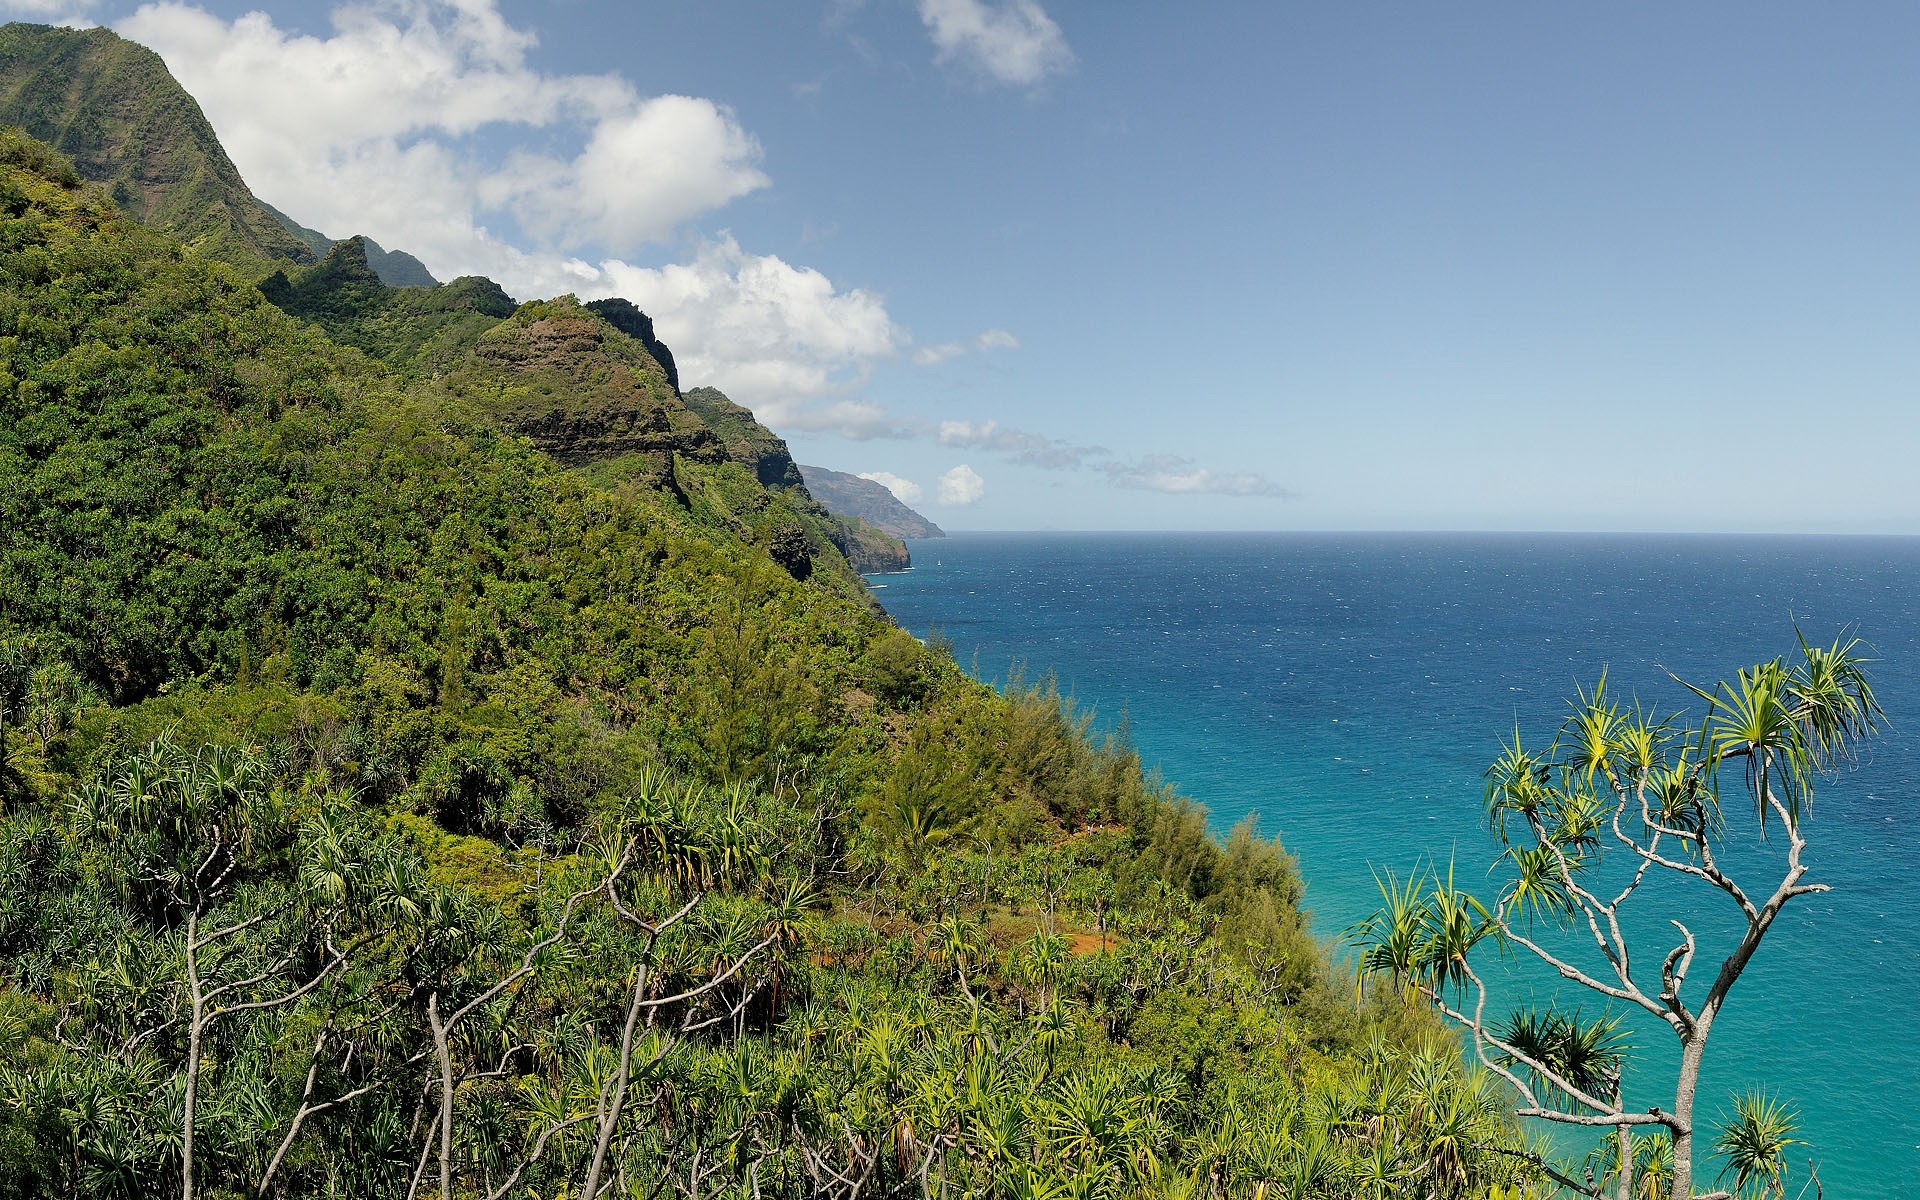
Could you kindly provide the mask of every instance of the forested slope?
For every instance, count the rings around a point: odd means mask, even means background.
[[[315,255],[247,187],[195,100],[175,81],[156,52],[102,28],[76,29],[23,23],[0,26],[0,123],[15,125],[56,147],[73,160],[82,176],[103,186],[133,219],[178,238],[207,255],[254,270],[276,261],[311,262]]]
[[[336,325],[288,316],[244,275],[131,222],[44,145],[0,133],[0,1193],[11,1196],[756,1196],[1490,1195],[1524,1170],[1495,1090],[1407,1007],[1358,1008],[1305,931],[1292,862],[1247,828],[1216,844],[1197,809],[1146,778],[1126,746],[1096,739],[1046,687],[995,694],[883,619],[811,513],[731,454],[638,340],[567,298],[491,316],[476,302],[416,341],[406,311],[386,306],[389,339],[342,347]],[[553,422],[645,439],[574,457],[546,433]]]

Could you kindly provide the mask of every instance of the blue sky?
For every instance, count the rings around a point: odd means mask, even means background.
[[[1909,6],[1165,4],[1052,0],[635,0],[423,0],[355,5],[0,1],[6,16],[102,22],[155,47],[200,101],[259,195],[333,236],[359,231],[421,255],[438,274],[489,273],[518,296],[627,294],[655,316],[693,383],[715,382],[763,415],[807,462],[890,478],[948,528],[1555,529],[1920,532],[1920,233],[1920,11]]]

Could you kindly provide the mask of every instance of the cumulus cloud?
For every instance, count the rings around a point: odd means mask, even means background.
[[[859,477],[882,484],[899,500],[906,505],[918,502],[924,494],[920,485],[913,481],[886,471],[860,472]]]
[[[1186,458],[1170,455],[1150,455],[1136,462],[1116,462],[1103,464],[1102,469],[1116,486],[1172,494],[1202,494],[1231,496],[1288,498],[1293,494],[1257,473],[1219,472],[1199,465]]]
[[[729,234],[705,243],[689,262],[653,268],[613,261],[603,264],[578,292],[626,296],[652,317],[661,340],[673,347],[683,378],[715,385],[759,411],[763,420],[808,428],[805,415],[807,402],[838,393],[859,382],[875,360],[893,354],[905,338],[877,296],[861,289],[839,290],[821,272],[743,250]],[[877,406],[843,400],[831,407],[827,428],[839,422],[865,431],[865,436],[885,436],[889,422]]]
[[[1002,426],[996,421],[945,420],[939,423],[936,436],[941,444],[955,448],[977,448],[1008,454],[1022,464],[1052,469],[1072,469],[1085,465],[1088,460],[1107,456],[1110,452],[1099,446],[1081,445],[1031,432]]]
[[[385,0],[334,8],[332,37],[295,35],[258,11],[229,22],[180,0],[144,4],[117,31],[154,48],[203,107],[250,186],[283,206],[298,202],[303,221],[334,233],[360,229],[417,253],[439,272],[456,271],[475,240],[487,240],[486,217],[518,222],[524,232],[566,251],[592,245],[616,255],[668,236],[684,222],[769,183],[758,167],[761,147],[728,110],[708,100],[682,96],[643,96],[617,75],[544,75],[525,62],[535,36],[510,25],[488,0]],[[578,148],[574,153],[485,152],[474,135],[495,126],[517,126]]]
[[[918,12],[936,48],[936,61],[961,63],[996,82],[1014,86],[1031,86],[1071,66],[1075,59],[1061,31],[1036,0],[1003,0],[995,5],[984,0],[919,0]]]
[[[527,63],[534,35],[507,22],[492,0],[374,0],[334,8],[330,36],[295,35],[259,12],[228,21],[180,0],[160,0],[141,7],[116,29],[158,51],[203,108],[251,187],[302,222],[338,237],[360,231],[419,256],[441,278],[484,273],[519,297],[625,295],[653,316],[689,384],[713,384],[790,429],[835,429],[856,437],[903,436],[905,431],[884,409],[847,397],[876,362],[906,344],[879,295],[837,287],[817,270],[745,251],[727,234],[700,240],[689,261],[656,267],[634,265],[644,247],[673,235],[692,219],[766,185],[759,144],[724,106],[686,95],[644,96],[617,75],[547,75]],[[541,144],[541,151],[499,148],[516,142]]]
[[[757,168],[761,147],[725,110],[704,99],[669,95],[650,98],[598,119],[583,151],[572,159],[522,153],[509,158],[502,169],[480,178],[477,192],[486,208],[515,211],[523,228],[551,243],[564,244],[589,231],[604,245],[627,247],[663,239],[687,219],[767,185],[769,179]]]
[[[948,507],[966,507],[976,504],[984,498],[986,487],[984,479],[968,465],[962,464],[946,472],[940,477],[938,489],[938,503]]]

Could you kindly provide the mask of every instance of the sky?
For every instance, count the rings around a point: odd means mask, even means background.
[[[875,477],[948,529],[1920,531],[1920,71],[1920,6],[1888,4],[1321,4],[1102,0],[379,0],[356,4],[0,0],[0,17],[106,25],[155,49],[198,100],[256,195],[332,237],[361,233],[419,256],[439,278],[485,273],[517,297],[625,295],[654,317],[688,385],[718,385],[786,437],[799,461]]]

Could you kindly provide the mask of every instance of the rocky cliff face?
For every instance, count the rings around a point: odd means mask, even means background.
[[[141,223],[174,236],[198,252],[264,274],[274,262],[311,263],[318,257],[249,191],[196,102],[174,80],[157,54],[101,28],[81,30],[26,24],[0,26],[0,123],[16,125],[70,157],[83,178],[105,187],[122,210]]]
[[[850,520],[834,514],[841,534],[834,539],[836,545],[858,571],[864,574],[906,570],[911,566],[910,551],[901,539],[857,519]]]
[[[589,302],[586,307],[598,314],[616,329],[641,342],[648,353],[664,370],[669,383],[677,395],[680,391],[680,383],[676,365],[670,349],[656,337],[652,320],[630,301],[623,298],[610,298]]]
[[[936,538],[946,536],[938,526],[902,502],[883,484],[858,476],[809,465],[798,467],[809,491],[834,514],[853,520],[860,520],[897,538]]]
[[[514,432],[527,436],[554,458],[571,466],[603,461],[634,453],[677,454],[702,462],[717,462],[728,456],[723,441],[700,415],[676,396],[662,368],[636,340],[627,337],[569,296],[521,306],[512,316],[481,335],[466,362],[445,377],[444,388],[467,397]]]
[[[684,393],[684,400],[719,436],[733,459],[750,467],[762,486],[781,489],[804,487],[803,477],[784,440],[756,420],[750,410],[738,405],[717,389],[703,386]]]

